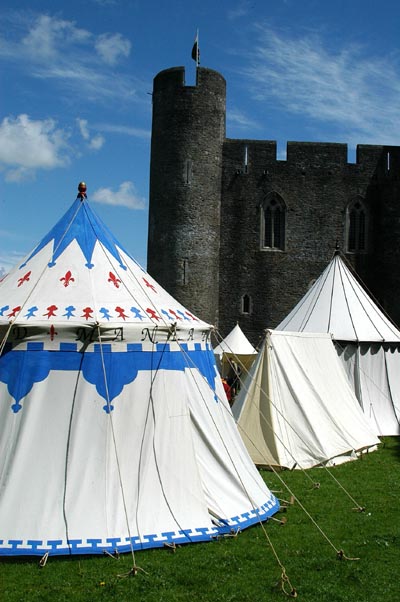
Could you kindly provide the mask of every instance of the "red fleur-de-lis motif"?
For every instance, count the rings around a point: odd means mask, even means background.
[[[64,277],[60,278],[61,283],[62,282],[64,287],[68,287],[70,283],[75,281],[75,280],[72,276],[72,272],[69,270],[68,270],[65,275]]]
[[[159,319],[160,321],[160,316],[157,315],[155,310],[151,309],[152,308],[147,308],[146,311],[149,315],[151,319],[152,318],[158,321]]]
[[[112,282],[116,288],[119,288],[119,284],[121,283],[121,279],[120,281],[112,272],[109,272],[109,277],[108,282]]]
[[[157,292],[154,286],[150,283],[143,277],[143,280],[148,288],[150,288],[155,292]]]
[[[87,320],[91,319],[93,318],[92,314],[94,310],[92,308],[88,307],[87,307],[83,309],[83,313],[81,317],[83,317]]]
[[[30,271],[26,273],[22,278],[18,279],[18,287],[19,287],[25,282],[29,281],[30,279],[31,271]]]
[[[11,312],[8,314],[6,315],[9,317],[15,317],[17,313],[21,310],[21,306],[16,306],[18,307],[13,308]]]
[[[179,316],[177,314],[174,310],[170,309],[168,310],[177,320],[181,320],[183,319]]]
[[[50,328],[50,330],[48,334],[50,334],[50,340],[53,341],[55,335],[58,335],[58,332],[55,331],[55,328],[53,324],[52,324]]]
[[[124,309],[118,306],[115,309],[115,310],[118,314],[118,317],[123,319],[125,320],[128,316],[127,314],[126,316]]]
[[[56,315],[55,312],[58,308],[57,306],[53,305],[52,305],[47,308],[48,312],[42,315],[49,317],[48,318],[48,319]]]

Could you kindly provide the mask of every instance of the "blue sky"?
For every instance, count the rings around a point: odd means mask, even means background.
[[[400,53],[399,49],[400,3],[394,0],[318,0],[202,0],[198,2],[179,0],[28,0],[3,0],[0,10],[0,276],[20,261],[40,240],[75,200],[78,182],[84,180],[88,187],[88,198],[97,213],[140,264],[146,267],[152,80],[160,70],[179,65],[186,66],[186,82],[191,85],[195,82],[195,64],[190,55],[197,28],[199,32],[201,65],[219,71],[227,80],[227,137],[277,140],[279,157],[284,159],[287,140],[347,142],[352,161],[356,144],[400,144]]]

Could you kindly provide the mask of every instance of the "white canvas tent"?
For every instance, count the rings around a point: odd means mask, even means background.
[[[286,318],[277,326],[277,330],[330,333],[335,341],[338,354],[342,359],[360,404],[365,414],[371,422],[377,435],[400,435],[400,380],[398,376],[400,372],[400,332],[378,307],[357,280],[338,253],[337,253],[322,274]]]
[[[171,297],[134,261],[93,212],[82,193],[67,212],[27,258],[0,282],[0,555],[91,554],[155,547],[170,543],[207,541],[216,536],[266,519],[279,509],[279,503],[263,482],[241,441],[218,375],[209,336],[211,328]]]
[[[247,338],[238,323],[230,332],[214,349],[214,353],[222,376],[227,378],[231,375],[235,376],[244,374],[249,370],[257,355],[257,351]],[[236,374],[231,373],[236,372]]]
[[[293,333],[268,330],[263,344],[239,395],[232,408],[239,430],[253,460],[257,465],[290,468],[309,468],[320,464],[336,463],[355,458],[357,452],[374,446],[379,442],[358,404],[329,335],[323,334]]]

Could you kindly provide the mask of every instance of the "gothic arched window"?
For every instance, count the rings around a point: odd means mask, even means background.
[[[244,314],[251,314],[252,312],[252,301],[251,297],[247,294],[244,294],[241,298],[241,313]]]
[[[274,194],[267,198],[262,207],[261,216],[261,244],[262,248],[267,248],[284,250],[285,244],[285,220],[286,212],[284,202],[278,195]]]
[[[357,198],[348,205],[346,220],[347,237],[346,244],[348,252],[365,252],[367,249],[367,217],[368,219],[367,211],[364,204],[361,199]]]

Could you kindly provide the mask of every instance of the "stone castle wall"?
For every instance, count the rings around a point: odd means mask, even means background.
[[[197,68],[197,86],[185,87],[183,67],[161,72],[154,80],[148,263],[149,272],[172,294],[194,312],[217,326],[224,337],[237,321],[253,343],[257,343],[265,328],[277,326],[320,274],[332,257],[336,244],[346,252],[346,210],[350,202],[359,197],[369,214],[366,253],[345,253],[362,281],[395,320],[400,322],[400,147],[358,145],[356,163],[347,162],[347,144],[327,143],[287,142],[287,160],[277,160],[276,141],[225,139],[225,80],[215,71]],[[285,244],[283,250],[261,248],[261,219],[263,203],[272,195],[278,195],[286,209]],[[241,301],[244,294],[251,298],[251,312],[243,315]],[[190,183],[186,179],[190,165]],[[182,277],[182,265],[186,271]]]
[[[184,68],[180,67],[161,72],[154,80],[153,99],[153,122],[151,148],[150,202],[148,253],[148,270],[171,294],[204,320],[215,323],[218,319],[219,260],[222,148],[225,137],[225,104],[226,84],[222,76],[212,70],[198,69],[196,86],[184,86]]]

